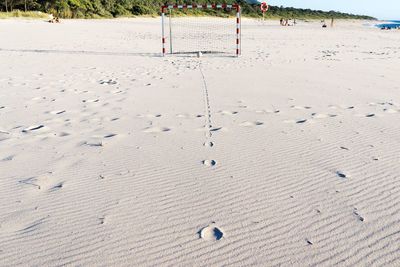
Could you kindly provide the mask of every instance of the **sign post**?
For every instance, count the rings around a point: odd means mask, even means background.
[[[269,5],[265,2],[261,3],[261,4],[260,8],[263,14],[263,21],[265,21],[265,14],[269,9]]]

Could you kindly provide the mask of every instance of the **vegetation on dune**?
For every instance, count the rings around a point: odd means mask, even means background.
[[[0,19],[10,18],[14,17],[33,18],[48,18],[48,14],[38,11],[26,11],[28,12],[18,10],[14,10],[10,12],[0,12]]]
[[[27,11],[38,11],[56,15],[62,18],[107,18],[145,15],[156,16],[160,13],[160,6],[165,3],[184,4],[192,4],[194,1],[184,1],[180,0],[176,1],[150,0],[0,0],[0,10],[9,14],[7,15],[0,13],[0,17],[17,16],[28,16],[37,17],[39,13],[31,13]],[[269,11],[266,14],[266,18],[286,18],[309,19],[325,19],[329,18],[346,19],[374,19],[373,17],[349,14],[332,11],[328,12],[308,9],[300,9],[271,6]],[[242,7],[242,15],[252,17],[261,17],[262,13],[258,5],[251,5],[242,0],[234,1],[208,0],[200,0],[195,2],[198,4],[215,3],[231,3],[238,2]],[[205,15],[224,16],[223,12],[213,10],[209,11],[181,12],[181,14]],[[20,10],[25,12],[19,12],[15,10]]]

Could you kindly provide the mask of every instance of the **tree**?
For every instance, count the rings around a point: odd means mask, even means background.
[[[262,15],[259,6],[249,4],[244,0],[0,0],[0,9],[7,12],[16,9],[28,11],[33,10],[42,11],[56,14],[60,17],[69,18],[73,18],[114,17],[129,15],[155,15],[160,12],[160,6],[166,2],[173,2],[177,4],[189,4],[195,1],[199,4],[216,3],[225,3],[230,4],[234,2],[239,2],[242,6],[243,15],[254,17],[258,17]],[[304,9],[286,8],[282,6],[271,6],[269,12],[265,15],[269,18],[278,18],[283,17],[288,18],[292,17],[310,19],[346,18],[365,19],[375,19],[367,16],[360,16],[335,12],[330,12],[316,11],[308,9]],[[217,16],[222,14],[216,12],[212,12],[208,13],[204,11],[199,11],[196,15],[213,15]]]

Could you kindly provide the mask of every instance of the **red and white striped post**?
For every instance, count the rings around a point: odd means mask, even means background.
[[[164,5],[161,10],[162,29],[162,54],[164,57],[166,53],[165,42],[166,44],[165,31],[165,11],[166,9]]]
[[[162,55],[165,56],[166,54],[166,47],[165,22],[165,15],[167,10],[178,9],[225,9],[236,10],[236,54],[237,58],[241,53],[241,8],[239,4],[201,4],[203,5],[194,4],[188,5],[184,4],[182,5],[165,5],[161,7],[162,32]]]
[[[236,4],[235,7],[237,12],[236,21],[236,55],[238,58],[241,53],[241,17],[241,8],[240,6]]]

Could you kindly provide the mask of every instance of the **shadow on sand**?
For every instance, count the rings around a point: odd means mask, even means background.
[[[0,52],[12,52],[33,53],[54,54],[61,54],[82,55],[91,55],[112,56],[132,56],[153,57],[162,57],[161,53],[137,53],[117,52],[109,52],[105,51],[101,52],[97,51],[86,51],[80,50],[82,51],[76,50],[56,50],[34,49],[4,49],[0,48]]]
[[[125,56],[148,57],[154,57],[156,58],[163,57],[162,53],[137,53],[119,52],[95,51],[73,50],[60,50],[38,49],[4,49],[0,48],[0,52],[11,52],[32,53],[55,54],[61,54],[80,55],[115,56]],[[205,51],[201,54],[206,57],[219,57],[236,58],[237,56],[226,53],[218,52],[211,52]],[[178,53],[167,54],[167,56],[182,57],[197,57],[197,52],[182,52]]]

